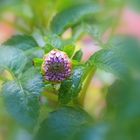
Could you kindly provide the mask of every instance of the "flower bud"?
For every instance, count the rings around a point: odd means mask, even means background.
[[[42,66],[42,71],[44,75],[45,80],[47,80],[53,82],[60,82],[66,79],[71,75],[72,67],[71,61],[65,52],[64,52],[54,49],[44,56],[44,60]]]

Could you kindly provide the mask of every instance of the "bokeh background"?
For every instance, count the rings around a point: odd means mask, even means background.
[[[44,26],[42,30],[48,26],[50,18],[58,11],[60,11],[77,3],[84,3],[84,0],[77,0],[76,2],[73,0],[70,1],[64,0],[8,0],[0,0],[0,45],[12,36],[16,34],[26,33],[39,37],[35,30],[37,27]],[[111,34],[116,35],[129,35],[139,40],[140,40],[140,0],[98,0],[99,4],[108,10],[109,14],[116,16],[113,20],[117,20],[115,22],[113,32],[110,27],[103,33],[102,39],[105,43],[108,40]],[[113,84],[116,79],[113,75],[107,72],[101,71],[103,70],[98,70],[95,74],[88,88],[84,103],[84,107],[87,112],[93,116],[96,120],[100,120],[103,116],[106,111],[107,107],[106,102],[106,97],[107,87]],[[6,110],[2,99],[0,94],[0,140],[32,140],[32,135],[21,126],[12,118],[11,118]],[[84,51],[83,61],[86,61],[92,54],[101,49],[91,36],[84,34],[75,44]],[[100,134],[99,137],[91,138],[94,140],[103,140],[102,137],[104,137],[104,127],[100,127],[102,128],[96,131]],[[65,39],[71,37],[71,29],[69,29],[61,36]],[[140,138],[138,135],[136,139],[130,138],[129,136],[123,139],[125,140],[139,140]],[[140,128],[136,124],[131,126],[136,128],[140,133]],[[37,40],[40,44],[44,44],[41,38]],[[133,132],[133,128],[125,134]],[[118,137],[116,140],[123,140]],[[138,110],[140,110],[139,106],[136,106]],[[129,111],[133,114],[133,109]],[[121,96],[117,101],[121,100]],[[47,18],[44,19],[42,15]],[[111,134],[117,133],[116,131]],[[108,22],[112,22],[109,19]],[[140,102],[140,96],[138,96]],[[139,119],[137,122],[139,123]]]

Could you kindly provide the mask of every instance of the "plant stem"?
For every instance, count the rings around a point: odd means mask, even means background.
[[[80,93],[79,101],[80,105],[82,105],[83,107],[84,104],[86,93],[90,83],[96,70],[96,68],[94,67],[89,69],[89,73],[85,81],[84,82],[83,88]]]

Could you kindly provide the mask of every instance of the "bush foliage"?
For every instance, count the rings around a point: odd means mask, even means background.
[[[2,0],[0,3],[0,18],[14,27],[18,33],[0,46],[0,80],[2,83],[1,96],[8,113],[16,122],[13,124],[14,129],[24,128],[31,134],[33,139],[38,140],[139,140],[140,138],[139,128],[140,122],[140,111],[139,107],[140,103],[140,78],[139,74],[140,70],[140,41],[131,36],[117,35],[114,32],[120,16],[120,12],[126,5],[138,9],[138,0],[129,1],[129,0],[124,1],[110,0],[105,1],[95,0],[76,0],[78,1],[70,0],[39,0],[41,1],[33,0]],[[87,89],[92,77],[98,69],[114,74],[115,80],[112,85],[108,86],[105,92],[106,109],[100,119],[90,115],[86,111],[84,107],[84,100]],[[72,75],[67,79],[59,83],[54,83],[44,80],[41,74],[41,66],[44,54],[49,53],[52,49],[57,49],[66,52],[72,62]],[[85,62],[82,61],[83,51],[76,46],[76,42],[80,40],[85,35],[89,35],[97,43],[100,48],[100,50],[96,52]],[[14,23],[2,16],[6,12],[10,12],[16,17],[16,21]],[[108,29],[112,29],[108,39],[105,43],[102,39],[104,34]],[[70,29],[72,33],[71,38],[65,39],[63,38],[63,34]],[[15,135],[9,138],[15,140],[16,140]]]

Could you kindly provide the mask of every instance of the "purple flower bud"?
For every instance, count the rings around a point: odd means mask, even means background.
[[[53,82],[60,82],[66,79],[67,78],[71,75],[72,67],[71,61],[65,52],[64,52],[54,49],[44,56],[44,60],[42,66],[42,70],[45,80],[47,80]]]

